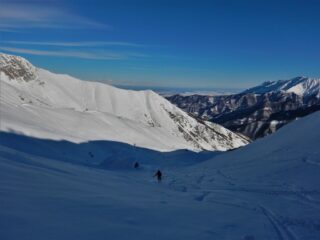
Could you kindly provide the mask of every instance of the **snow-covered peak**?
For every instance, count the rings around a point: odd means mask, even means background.
[[[315,95],[320,96],[320,79],[310,78],[305,78],[297,84],[288,87],[287,92],[292,92],[298,95],[304,96]]]
[[[243,92],[244,93],[249,93],[262,94],[272,92],[277,92],[282,91],[286,92],[291,93],[291,92],[301,96],[305,96],[316,95],[320,96],[320,78],[310,78],[303,76],[299,76],[301,77],[296,77],[288,80],[268,81],[258,86],[249,89]]]
[[[1,76],[4,75],[3,77],[7,78],[10,80],[15,79],[15,80],[28,82],[34,80],[38,78],[37,69],[30,62],[23,58],[22,57],[0,53],[0,72]]]

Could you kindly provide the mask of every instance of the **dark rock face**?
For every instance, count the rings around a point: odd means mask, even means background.
[[[176,95],[166,98],[170,101],[185,111],[199,118],[220,124],[233,131],[241,133],[253,139],[263,137],[274,132],[281,127],[291,121],[297,118],[302,117],[320,109],[320,101],[319,94],[309,95],[307,97],[298,95],[292,92],[277,91],[275,92],[269,92],[261,94],[251,93],[243,93],[225,96],[206,96],[198,95],[186,96]]]

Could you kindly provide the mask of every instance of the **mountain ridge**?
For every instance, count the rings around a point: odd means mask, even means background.
[[[243,93],[250,93],[263,94],[267,93],[283,91],[288,93],[292,92],[298,95],[305,96],[303,97],[309,96],[314,94],[318,94],[319,96],[320,88],[320,78],[311,78],[303,76],[299,76],[291,79],[286,80],[270,81],[265,82],[260,85],[256,86],[257,87],[250,88],[242,92]]]
[[[103,83],[83,81],[64,74],[55,74],[43,69],[35,68],[21,57],[5,55],[5,62],[11,58],[9,65],[1,64],[1,82],[3,86],[3,93],[1,97],[4,102],[1,131],[14,131],[36,137],[52,139],[65,139],[70,141],[79,142],[91,140],[107,140],[123,142],[162,151],[169,151],[177,149],[186,149],[198,151],[203,150],[226,150],[245,145],[249,142],[245,137],[236,134],[213,123],[201,123],[173,105],[168,101],[152,91],[133,91],[120,89]],[[5,74],[15,72],[16,69],[19,73],[19,77],[15,74]],[[222,134],[216,134],[211,128]],[[30,75],[35,77],[30,79]]]
[[[166,98],[180,108],[196,117],[220,124],[229,129],[235,132],[241,133],[252,139],[256,139],[270,134],[296,118],[304,116],[320,109],[320,79],[301,77],[291,79],[267,82],[247,90],[241,93],[224,96],[202,96],[198,95],[188,96],[175,95]]]

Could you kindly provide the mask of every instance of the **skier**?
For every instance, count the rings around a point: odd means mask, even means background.
[[[137,169],[139,168],[139,163],[137,162],[134,163],[134,168]]]
[[[161,182],[162,178],[162,172],[158,169],[154,176],[155,177],[157,177],[158,182]]]

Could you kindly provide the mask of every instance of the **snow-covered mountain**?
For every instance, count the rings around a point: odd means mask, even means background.
[[[289,93],[295,93],[296,95],[303,96],[305,97],[314,95],[318,97],[319,99],[320,95],[320,78],[318,79],[314,78],[310,78],[302,76],[303,77],[298,77],[287,80],[269,81],[262,84],[258,86],[245,90],[243,93],[248,93],[263,94],[273,92],[279,92],[281,91]]]
[[[239,94],[235,94],[226,96],[198,96],[200,95],[186,96],[177,95],[166,98],[170,101],[185,111],[197,117],[220,124],[233,131],[241,133],[253,139],[263,137],[275,131],[289,122],[297,118],[305,116],[320,109],[320,79],[315,79],[303,77],[298,77],[288,80],[283,80],[263,83],[263,84],[245,91]]]
[[[0,130],[6,132],[13,132],[24,135],[45,139],[66,140],[78,143],[96,140],[105,140],[131,144],[140,147],[163,151],[169,151],[178,149],[203,150],[226,150],[239,147],[249,143],[246,138],[230,131],[219,125],[194,119],[162,97],[151,91],[132,91],[119,89],[102,83],[82,81],[67,75],[55,74],[43,69],[37,68],[21,57],[4,54],[0,54],[1,100],[1,119]]]

